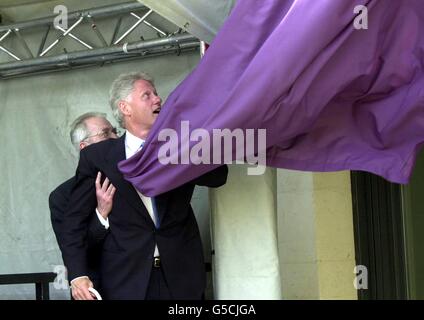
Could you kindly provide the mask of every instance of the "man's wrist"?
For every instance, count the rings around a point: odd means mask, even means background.
[[[107,219],[108,218],[108,214],[106,214],[97,207],[96,210],[97,213],[101,215],[104,219]]]
[[[85,278],[88,279],[90,278],[87,276],[80,276],[78,277],[77,277],[71,280],[70,283],[72,287],[73,282],[79,279]]]
[[[102,225],[107,229],[109,228],[109,222],[107,217],[105,218],[103,217],[97,207],[96,210],[95,210],[99,220]]]

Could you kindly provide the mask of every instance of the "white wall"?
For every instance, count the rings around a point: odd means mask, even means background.
[[[354,278],[355,254],[353,228],[352,203],[349,171],[345,171],[329,173],[313,173],[279,169],[277,175],[278,221],[279,250],[283,292],[283,299],[357,299],[357,293],[353,285]]]
[[[313,201],[313,174],[309,172],[302,172],[279,169],[277,173],[278,224],[279,250],[281,264],[281,268],[283,295],[284,299],[319,299],[316,249],[315,244],[316,240],[315,225],[315,213]]]
[[[277,235],[276,169],[268,167],[264,174],[255,176],[247,174],[248,165],[230,165],[227,183],[223,187],[210,190],[212,243],[215,253],[213,257],[213,269],[215,296],[219,300],[236,299],[281,299],[281,282],[279,262]]]

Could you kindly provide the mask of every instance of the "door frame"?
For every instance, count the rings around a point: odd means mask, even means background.
[[[351,180],[354,230],[356,264],[366,266],[368,271],[368,289],[358,289],[358,300],[391,299],[407,299],[407,280],[405,256],[404,225],[402,203],[402,190],[401,185],[389,182],[378,176],[365,172],[351,171]]]

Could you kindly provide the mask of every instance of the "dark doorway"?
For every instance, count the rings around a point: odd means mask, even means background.
[[[405,254],[408,298],[413,299],[424,299],[424,154],[422,151],[417,159],[412,177],[409,184],[402,187],[403,211],[405,242]]]
[[[368,289],[358,290],[358,299],[362,300],[383,299],[407,299],[404,232],[402,208],[402,193],[400,185],[390,183],[379,177],[369,173],[352,171],[351,175],[355,244],[356,265],[365,265],[368,271]]]
[[[394,184],[370,173],[352,171],[351,175],[355,242],[356,264],[368,267],[368,290],[358,290],[358,299],[424,299],[424,152],[421,152],[416,161],[414,171],[409,184],[405,185]]]

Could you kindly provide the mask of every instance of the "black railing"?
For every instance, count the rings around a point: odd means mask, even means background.
[[[4,285],[25,284],[34,283],[36,292],[36,300],[49,300],[49,283],[54,281],[57,275],[56,273],[49,272],[47,273],[37,273],[15,274],[6,274],[0,275],[0,285]]]

